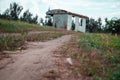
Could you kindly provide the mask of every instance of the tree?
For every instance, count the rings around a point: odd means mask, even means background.
[[[109,32],[108,27],[109,29],[108,24],[108,18],[105,18],[105,23],[104,32]]]
[[[9,8],[11,18],[13,19],[11,20],[18,20],[20,14],[23,9],[23,7],[14,2],[15,3],[10,4],[10,10]]]
[[[95,19],[91,18],[89,20],[88,28],[87,26],[89,32],[96,32],[97,22],[96,23]]]
[[[37,15],[33,17],[33,14],[28,10],[27,9],[19,19],[19,16],[20,14],[23,9],[23,7],[18,4],[14,2],[15,3],[11,3],[9,8],[4,11],[2,15],[0,12],[0,18],[9,19],[14,20],[18,20],[25,21],[30,23],[34,23],[37,24],[38,23],[37,19],[38,21],[38,15]]]
[[[41,23],[43,27],[44,26],[44,22],[43,18],[40,18],[40,25]]]
[[[19,18],[19,16],[21,12],[23,9],[23,7],[14,2],[15,3],[10,4],[10,8],[6,9],[5,12],[0,16],[3,18],[7,19],[18,20]]]
[[[33,14],[28,11],[30,10],[26,10],[23,14],[24,15],[20,17],[21,22],[22,21],[25,21],[30,23],[32,20],[32,16]]]
[[[97,27],[99,33],[101,31],[102,23],[102,22],[101,18],[98,18],[98,26]]]
[[[89,19],[86,19],[86,31],[89,32]]]
[[[45,20],[45,26],[47,26],[47,20]]]
[[[107,23],[108,22],[108,18],[105,18],[105,22]]]
[[[0,19],[2,15],[0,12]]]
[[[120,34],[120,19],[114,18],[110,19],[112,20],[106,20],[105,18],[106,22],[106,26],[107,24],[106,28],[106,32],[111,32],[113,34],[118,33],[116,34]]]
[[[52,26],[53,25],[52,20],[51,18],[48,18],[47,26]]]
[[[53,26],[52,19],[51,15],[46,15],[45,25],[49,26]],[[50,9],[47,10],[50,11]]]
[[[33,15],[29,10],[27,10],[22,14],[24,15],[20,17],[21,22],[22,21],[25,21],[31,23],[37,24],[38,23],[37,19],[38,21],[38,16],[37,14],[34,18]]]
[[[90,19],[86,21],[86,27],[88,32],[101,32],[102,31],[101,26],[102,28],[102,22],[101,18],[98,18],[98,20],[96,20],[92,18],[90,18]]]
[[[7,19],[11,19],[10,14],[10,13],[9,9],[6,9],[3,13],[2,15],[1,13],[1,18]]]
[[[30,22],[33,23],[37,24],[38,23],[37,18],[38,20],[38,15],[34,16],[36,17],[33,17],[32,21]]]

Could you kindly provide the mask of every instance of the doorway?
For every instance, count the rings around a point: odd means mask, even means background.
[[[76,17],[72,16],[72,21],[71,26],[71,30],[75,30],[75,18]]]

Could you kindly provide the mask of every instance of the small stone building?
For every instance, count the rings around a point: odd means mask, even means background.
[[[86,16],[74,13],[64,10],[58,9],[53,9],[55,10],[50,10],[47,12],[46,13],[47,16],[51,17],[53,22],[53,26],[57,28],[63,28],[69,30],[73,30],[82,32],[86,32],[86,19],[88,19],[88,17]]]

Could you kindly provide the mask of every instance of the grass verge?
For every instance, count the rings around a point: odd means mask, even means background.
[[[86,76],[88,78],[90,78],[87,80],[119,80],[120,78],[120,38],[106,34],[85,34],[81,35],[77,35],[73,37],[71,41],[67,44],[64,45],[60,51],[59,49],[59,53],[63,55],[63,57],[71,57],[73,62],[73,65],[68,67],[67,69],[72,72],[73,76],[78,78],[79,80],[82,76],[84,80]],[[65,69],[65,66],[64,67]]]
[[[52,31],[57,29],[50,27],[43,27],[39,25],[35,24],[31,24],[26,22],[16,21],[8,20],[0,19],[0,32],[14,33],[18,33],[32,31],[30,30],[35,31],[33,30],[42,31]]]
[[[53,33],[49,32],[47,33],[43,33],[29,34],[29,35],[26,33],[22,33],[21,35],[15,36],[5,36],[5,35],[0,37],[0,51],[7,50],[15,50],[19,48],[23,49],[21,48],[25,47],[24,44],[25,46],[25,41],[45,41],[60,37],[63,35],[64,35],[64,33],[56,32]]]
[[[120,78],[120,59],[119,61],[120,57],[120,38],[113,36],[105,34],[86,34],[84,35],[83,35],[79,38],[77,40],[78,45],[83,49],[87,51],[87,53],[83,55],[85,56],[84,59],[88,59],[88,61],[82,61],[87,64],[85,65],[87,66],[86,68],[84,65],[83,70],[85,69],[88,74],[92,76],[96,80],[101,80],[99,79],[106,80],[119,80]]]
[[[64,35],[64,33],[57,32],[53,32],[51,33],[50,31],[49,33],[45,33],[33,34],[29,35],[26,37],[27,41],[45,41],[54,39],[60,37]]]
[[[24,37],[20,36],[3,36],[1,37],[0,38],[0,51],[7,50],[14,50],[19,47],[23,46],[25,41],[24,42]]]

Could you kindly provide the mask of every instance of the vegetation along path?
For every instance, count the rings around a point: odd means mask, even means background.
[[[66,42],[69,41],[71,39],[71,35],[66,35],[64,36],[63,36],[59,38],[45,42],[28,42],[28,49],[26,50],[24,50],[20,52],[24,54],[13,54],[12,56],[14,63],[9,64],[4,68],[0,70],[0,80],[48,80],[44,78],[43,75],[50,71],[53,73],[55,72],[51,71],[52,70],[56,69],[55,62],[55,58],[53,52],[55,49],[63,45],[65,41]],[[53,80],[52,78],[51,80]]]

